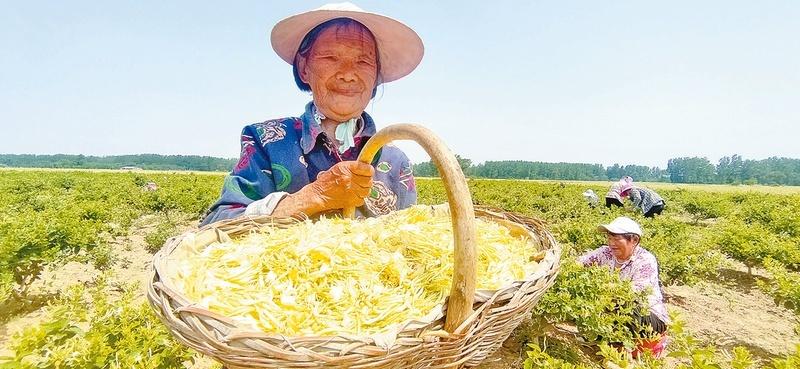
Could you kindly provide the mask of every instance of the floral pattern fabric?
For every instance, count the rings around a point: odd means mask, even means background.
[[[224,182],[220,198],[210,208],[201,224],[207,224],[241,215],[249,204],[275,192],[282,191],[293,193],[315,180],[319,173],[329,169],[338,162],[345,160],[356,160],[365,143],[377,131],[374,122],[366,112],[358,119],[354,140],[355,146],[340,154],[335,139],[327,137],[314,115],[317,111],[313,103],[309,103],[302,116],[271,120],[246,126],[242,131],[240,159]],[[405,208],[417,202],[417,193],[410,161],[400,149],[391,145],[386,145],[378,152],[373,163],[375,169],[372,188],[364,206],[356,208],[356,216],[374,216]]]
[[[651,288],[648,298],[649,307],[651,312],[664,322],[669,324],[669,317],[663,299],[660,282],[658,274],[658,265],[655,256],[640,245],[636,247],[631,257],[628,261],[619,264],[614,256],[612,251],[608,246],[604,245],[579,257],[578,261],[585,266],[591,265],[608,267],[612,271],[617,271],[623,280],[630,280],[635,291],[641,291]]]

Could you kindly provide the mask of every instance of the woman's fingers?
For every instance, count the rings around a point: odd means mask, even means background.
[[[372,183],[372,178],[371,176],[367,177],[361,176],[353,176],[350,180],[354,187],[371,187]]]
[[[357,191],[366,195],[372,184],[372,178],[374,171],[373,167],[371,165],[355,161],[338,162],[331,171],[333,175],[337,175],[339,181],[337,184],[342,185],[344,189]],[[367,192],[362,192],[365,188]]]
[[[373,182],[372,177],[375,169],[370,165],[354,161],[347,161],[338,163],[328,170],[319,174],[315,186],[319,191],[319,195],[325,199],[325,209],[339,209],[352,206],[360,206],[364,204],[364,199],[369,195]]]
[[[364,198],[368,196],[370,192],[371,186],[364,187],[358,186],[357,186],[352,189],[352,191],[357,197]]]
[[[372,166],[358,161],[345,161],[347,162],[342,162],[336,165],[343,164],[353,174],[357,176],[369,177],[371,178],[373,176],[374,170]]]

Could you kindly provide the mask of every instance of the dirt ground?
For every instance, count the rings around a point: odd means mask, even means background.
[[[759,270],[753,269],[753,275],[748,274],[746,266],[736,263],[731,269],[721,269],[719,281],[703,283],[696,286],[668,286],[664,290],[668,306],[682,315],[691,331],[705,342],[729,350],[736,346],[744,346],[756,357],[764,359],[784,356],[794,351],[795,346],[800,340],[797,330],[800,325],[798,318],[793,312],[774,303],[771,297],[764,294],[756,284],[756,280],[764,278]]]
[[[731,268],[722,270],[719,281],[707,282],[694,286],[665,286],[664,293],[669,308],[680,313],[688,329],[704,342],[729,350],[736,346],[745,346],[758,358],[767,359],[788,354],[794,350],[794,345],[800,341],[800,337],[795,330],[798,325],[797,317],[790,311],[775,304],[772,299],[761,292],[756,284],[757,279],[762,278],[756,270],[751,277],[743,265],[735,265]],[[145,218],[139,222],[130,235],[113,241],[117,257],[113,267],[114,275],[112,282],[137,282],[140,286],[139,298],[144,299],[145,287],[149,279],[152,256],[145,248],[144,236],[154,228],[155,220]],[[102,273],[90,265],[73,262],[46,272],[32,289],[39,294],[55,293],[74,283],[89,283]],[[523,326],[514,333],[501,348],[477,368],[483,369],[521,368],[525,357],[524,332],[527,328]],[[43,319],[43,310],[35,310],[0,323],[0,357],[12,355],[8,345],[13,334]],[[209,361],[202,360],[190,367],[197,369],[218,367]],[[183,228],[189,228],[188,222]]]

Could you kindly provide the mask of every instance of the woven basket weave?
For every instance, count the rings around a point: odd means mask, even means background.
[[[161,320],[180,342],[233,368],[448,368],[476,366],[496,349],[527,316],[544,293],[555,281],[562,249],[540,221],[490,208],[473,209],[463,176],[453,155],[426,129],[411,125],[393,125],[379,132],[366,145],[359,160],[369,162],[379,147],[392,139],[411,138],[423,145],[440,168],[448,193],[450,210],[454,222],[455,258],[453,290],[443,309],[443,317],[432,322],[422,322],[400,331],[391,347],[381,347],[370,337],[318,336],[289,337],[246,328],[229,318],[197,306],[175,289],[169,280],[170,256],[179,246],[189,243],[196,250],[212,243],[249,232],[260,227],[287,227],[297,222],[296,218],[257,217],[239,218],[218,222],[173,238],[155,255],[153,280],[148,287],[148,300]],[[536,272],[526,280],[518,281],[491,293],[474,290],[475,283],[474,220],[475,216],[507,226],[514,234],[527,234],[544,255]],[[472,234],[465,230],[464,224],[472,225]],[[352,209],[345,209],[345,214],[352,214]]]

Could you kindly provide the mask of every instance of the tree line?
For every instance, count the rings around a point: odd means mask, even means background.
[[[738,154],[721,158],[717,164],[712,164],[706,157],[683,157],[670,159],[666,169],[637,165],[624,165],[616,164],[606,167],[599,164],[571,163],[552,163],[512,160],[514,161],[489,161],[474,166],[470,159],[457,156],[461,168],[468,177],[510,179],[590,180],[616,180],[626,175],[633,177],[636,181],[655,182],[718,184],[800,185],[800,159],[773,157],[761,160],[744,159]],[[414,165],[414,171],[417,176],[428,177],[435,177],[439,175],[434,164],[429,161]]]
[[[600,164],[572,163],[550,163],[515,160],[501,161],[490,161],[475,165],[470,159],[456,156],[466,176],[480,178],[574,180],[616,180],[625,175],[633,177],[636,181],[653,182],[730,184],[800,185],[800,159],[773,157],[761,160],[744,159],[738,154],[721,158],[716,165],[704,157],[684,157],[669,159],[666,169],[631,164],[625,165],[616,164],[606,167]],[[0,154],[0,167],[63,168],[92,169],[116,169],[131,167],[153,170],[230,171],[238,159],[190,155],[169,155],[149,154],[104,156],[64,155]],[[415,174],[424,177],[436,177],[438,173],[434,165],[429,161],[413,165]]]
[[[0,167],[57,168],[98,169],[119,169],[125,167],[130,167],[148,170],[178,170],[201,171],[230,171],[236,163],[237,159],[229,159],[206,156],[186,155],[168,155],[150,154],[103,156],[68,155],[62,154],[52,155],[12,154],[0,154]]]

